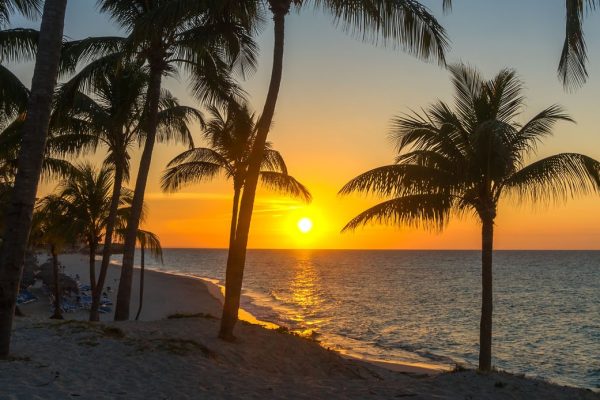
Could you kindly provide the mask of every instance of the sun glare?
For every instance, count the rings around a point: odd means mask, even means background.
[[[313,222],[308,218],[304,217],[305,218],[300,219],[297,224],[299,230],[303,233],[307,233],[311,230],[313,226]]]

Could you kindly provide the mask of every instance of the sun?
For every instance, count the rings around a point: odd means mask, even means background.
[[[313,222],[308,218],[304,217],[299,220],[297,224],[299,230],[303,233],[307,233],[311,231],[313,227]]]

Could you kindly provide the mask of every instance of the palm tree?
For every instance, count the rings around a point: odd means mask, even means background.
[[[67,45],[64,64],[67,68],[74,68],[79,60],[105,54],[118,55],[127,58],[132,58],[145,62],[149,71],[149,79],[145,112],[145,140],[136,182],[131,215],[127,226],[128,232],[125,238],[123,261],[115,316],[116,320],[128,319],[132,283],[133,261],[137,233],[148,175],[156,136],[162,79],[166,75],[173,75],[180,69],[186,72],[191,80],[191,89],[198,99],[203,102],[239,97],[241,92],[231,77],[230,71],[239,71],[243,73],[246,68],[254,66],[256,48],[249,33],[249,29],[237,15],[248,7],[231,8],[224,1],[192,2],[195,7],[185,7],[187,0],[99,0],[100,10],[109,13],[129,35],[125,38],[90,38]]]
[[[548,204],[580,195],[596,193],[600,190],[600,163],[584,155],[573,153],[561,153],[527,164],[527,159],[535,154],[538,144],[551,133],[557,121],[573,121],[556,105],[546,108],[522,126],[514,121],[524,107],[523,86],[513,70],[502,70],[493,80],[484,80],[476,70],[464,65],[457,65],[450,68],[455,91],[454,108],[440,100],[420,114],[396,117],[392,132],[398,152],[395,164],[373,169],[353,179],[342,188],[340,193],[364,192],[392,198],[364,211],[349,222],[343,230],[351,230],[371,222],[378,222],[443,230],[452,215],[461,216],[473,214],[479,218],[482,228],[482,305],[480,335],[479,370],[489,371],[491,367],[492,325],[492,257],[494,224],[499,200],[504,197],[523,203],[530,202]]]
[[[58,256],[64,247],[75,242],[74,227],[73,222],[63,200],[59,196],[53,195],[49,195],[40,200],[37,206],[33,216],[32,230],[30,238],[30,243],[34,245],[48,245],[52,260],[54,288],[54,310],[53,315],[49,318],[56,319],[63,319],[61,308],[61,302],[62,292],[60,288],[60,278]]]
[[[583,21],[585,12],[593,11],[598,6],[600,6],[600,0],[565,0],[566,11],[565,38],[558,68],[559,77],[565,88],[570,89],[576,88],[581,86],[587,81],[588,75],[586,66],[587,60],[587,47],[585,41],[583,30]]]
[[[196,148],[183,152],[171,161],[162,178],[162,184],[163,190],[173,192],[178,190],[184,185],[197,182],[211,180],[221,173],[232,180],[234,192],[229,245],[232,246],[235,238],[240,196],[244,188],[248,165],[248,159],[256,134],[254,115],[250,113],[246,105],[239,106],[235,104],[230,104],[224,116],[217,107],[209,107],[212,118],[208,123],[204,134],[211,144],[211,148]],[[267,147],[264,151],[260,174],[261,180],[266,187],[275,189],[308,202],[312,199],[309,191],[299,182],[288,174],[287,167],[280,153],[274,149],[267,142]]]
[[[144,105],[148,82],[148,72],[141,62],[124,63],[119,58],[105,57],[89,64],[60,88],[54,120],[62,133],[53,140],[62,151],[95,150],[99,144],[107,148],[107,155],[104,161],[105,165],[111,165],[114,170],[114,181],[110,209],[106,222],[106,230],[102,262],[98,279],[98,287],[93,290],[98,301],[103,289],[110,259],[113,236],[116,226],[122,185],[129,180],[130,160],[130,149],[145,138],[145,118]],[[178,100],[167,91],[163,90],[160,98],[156,136],[158,142],[178,142],[193,147],[193,141],[188,127],[194,120],[203,121],[199,110],[179,104]],[[97,305],[93,302],[90,316],[90,320],[97,321],[99,317]]]
[[[135,320],[138,320],[142,310],[143,305],[144,289],[145,259],[145,252],[147,248],[150,252],[151,256],[163,262],[163,254],[160,241],[157,235],[151,232],[139,229],[138,232],[138,236],[137,240],[140,245],[140,278],[139,301],[138,309],[136,313]]]
[[[71,174],[59,183],[57,196],[62,200],[62,206],[66,211],[80,238],[88,245],[89,255],[90,285],[94,293],[96,288],[95,254],[102,239],[107,226],[111,203],[111,196],[114,179],[114,172],[111,167],[105,165],[99,170],[89,163],[85,163],[77,166]],[[120,192],[118,216],[119,225],[123,225],[130,205],[132,196],[129,190],[122,188]]]
[[[248,239],[256,190],[265,146],[275,111],[283,70],[283,62],[285,27],[285,19],[292,6],[298,9],[311,5],[320,11],[324,9],[333,16],[334,24],[356,34],[360,39],[389,44],[402,48],[423,60],[435,60],[444,65],[447,45],[446,33],[426,7],[413,0],[363,0],[355,1],[327,0],[312,2],[301,0],[256,0],[262,6],[270,9],[274,23],[274,39],[273,62],[270,83],[261,117],[258,123],[254,146],[249,158],[245,187],[241,200],[235,243],[229,250],[227,265],[225,299],[222,316],[219,337],[226,340],[234,340],[233,331],[238,315]],[[444,0],[444,7],[450,7],[450,1]]]
[[[32,219],[33,207],[42,166],[51,108],[51,103],[58,70],[67,0],[45,0],[38,44],[36,60],[32,82],[27,114],[23,129],[22,145],[18,159],[18,171],[7,213],[4,239],[0,253],[0,357],[6,357],[9,353],[12,322],[16,301]],[[26,3],[14,0],[3,4]]]

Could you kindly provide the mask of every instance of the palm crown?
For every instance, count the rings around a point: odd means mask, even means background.
[[[345,194],[356,191],[395,197],[362,213],[349,222],[344,229],[352,229],[374,220],[440,229],[447,223],[452,212],[462,213],[474,210],[481,218],[495,218],[498,201],[503,194],[510,194],[518,201],[550,202],[563,200],[575,195],[597,192],[600,186],[600,163],[586,156],[574,153],[557,154],[526,165],[527,159],[534,154],[539,142],[552,133],[553,126],[559,121],[572,121],[558,105],[546,108],[523,125],[514,122],[523,107],[523,86],[513,70],[502,70],[493,80],[485,81],[476,70],[463,65],[455,65],[450,68],[455,90],[455,105],[453,109],[441,100],[420,114],[395,118],[392,134],[399,153],[395,164],[375,169],[356,177],[344,186],[340,193]]]
[[[236,191],[243,188],[248,167],[248,160],[254,141],[256,133],[254,117],[245,105],[239,106],[232,103],[228,108],[226,113],[222,113],[217,107],[209,107],[211,118],[204,131],[211,148],[195,148],[184,152],[171,161],[162,179],[163,190],[174,191],[180,189],[183,185],[212,179],[221,173],[232,179]],[[310,201],[311,196],[307,189],[299,182],[288,174],[287,167],[281,154],[268,144],[264,152],[260,175],[262,183],[267,187],[300,198],[305,201]]]

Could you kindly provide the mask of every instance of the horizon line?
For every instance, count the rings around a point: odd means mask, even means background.
[[[437,249],[417,248],[406,249],[384,248],[269,248],[258,247],[254,248],[249,248],[246,250],[298,250],[337,251],[477,251],[481,252],[481,249],[475,248],[444,249],[444,248]],[[600,251],[600,248],[582,249],[571,248],[559,249],[538,248],[524,249],[518,249],[505,248],[501,249],[494,249],[493,252],[502,251]],[[186,250],[184,249],[203,250],[228,250],[228,247],[170,247],[166,246],[162,249],[179,249]]]

